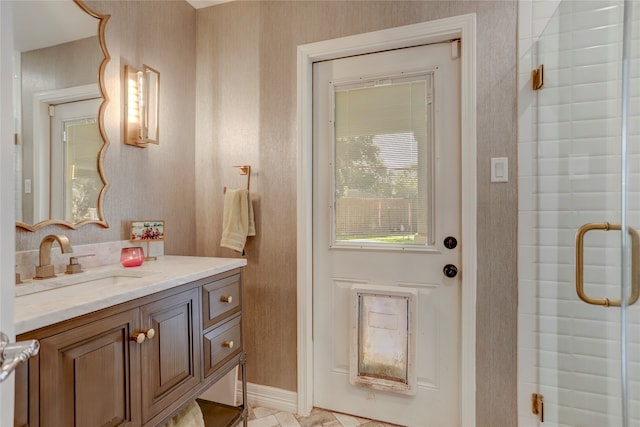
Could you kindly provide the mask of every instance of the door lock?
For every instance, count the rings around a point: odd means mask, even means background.
[[[454,249],[456,246],[457,248],[457,243],[458,243],[456,238],[452,236],[449,236],[444,239],[444,246],[448,249]]]
[[[448,264],[444,266],[443,271],[444,275],[449,278],[453,278],[457,276],[458,270],[456,266],[452,264]]]

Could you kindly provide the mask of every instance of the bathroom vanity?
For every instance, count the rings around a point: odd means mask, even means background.
[[[247,264],[245,259],[231,259],[165,256],[136,268],[145,274],[118,276],[116,266],[106,270],[111,274],[85,273],[86,281],[16,297],[16,328],[19,340],[39,339],[41,352],[16,372],[16,401],[15,426],[159,426],[169,419],[186,403],[193,400],[227,373],[241,366],[243,403],[236,407],[199,400],[207,426],[233,426],[246,419],[246,385],[244,371],[245,356],[242,339],[242,267]],[[135,269],[123,269],[123,275]]]

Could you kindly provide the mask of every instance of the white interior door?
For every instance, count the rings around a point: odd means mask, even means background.
[[[408,426],[450,426],[460,425],[460,277],[464,269],[461,264],[460,241],[461,216],[460,161],[460,85],[457,42],[423,46],[314,63],[313,198],[313,276],[314,406]],[[402,311],[403,304],[385,304],[402,290],[415,293],[415,307]],[[360,304],[356,288],[381,298],[374,305]],[[366,386],[356,385],[359,379],[370,381]]]
[[[96,98],[59,104],[49,109],[51,130],[50,135],[51,158],[50,163],[51,178],[50,187],[51,196],[50,209],[51,218],[61,218],[72,223],[97,219],[97,195],[103,184],[97,170],[96,159],[102,146],[102,141],[97,122],[97,113],[103,98]]]

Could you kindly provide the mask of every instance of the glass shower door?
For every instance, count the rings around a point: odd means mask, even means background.
[[[537,62],[544,65],[544,87],[535,94],[534,131],[537,135],[535,234],[536,238],[537,368],[538,393],[544,396],[544,425],[597,427],[640,426],[640,302],[635,302],[640,291],[640,204],[640,92],[638,11],[625,23],[625,1],[577,1],[563,0],[537,42]],[[622,54],[626,38],[627,56]]]

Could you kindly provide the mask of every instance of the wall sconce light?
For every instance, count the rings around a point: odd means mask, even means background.
[[[159,125],[158,121],[160,72],[144,64],[142,70],[126,65],[125,70],[126,79],[125,96],[125,119],[124,140],[126,144],[142,147],[146,147],[148,143],[159,144]]]

